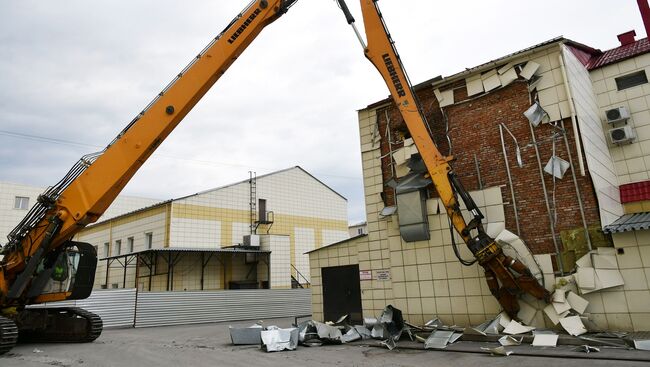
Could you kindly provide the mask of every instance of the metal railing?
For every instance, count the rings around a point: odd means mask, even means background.
[[[311,285],[309,279],[307,279],[292,263],[291,265],[291,272],[292,277],[300,287],[301,288],[310,288]]]

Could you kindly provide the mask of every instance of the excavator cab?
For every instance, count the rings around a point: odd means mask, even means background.
[[[66,300],[86,299],[91,293],[94,281],[97,256],[95,248],[91,244],[70,241],[58,251],[54,252],[42,260],[37,269],[36,274],[27,294],[28,299],[45,299],[64,294]]]

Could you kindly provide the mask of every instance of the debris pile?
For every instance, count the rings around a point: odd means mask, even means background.
[[[446,326],[439,318],[434,318],[421,326],[412,325],[403,319],[401,311],[389,304],[378,318],[363,318],[363,325],[350,325],[347,315],[334,322],[322,323],[314,320],[304,321],[291,328],[283,329],[276,326],[264,327],[259,323],[246,328],[230,328],[231,337],[234,345],[261,345],[263,350],[269,352],[288,350],[295,350],[298,346],[315,347],[326,345],[337,345],[359,341],[375,340],[373,345],[380,346],[393,350],[398,347],[398,342],[403,341],[412,348],[415,342],[421,342],[425,349],[441,350],[460,340],[471,341],[498,342],[500,346],[480,349],[494,356],[508,356],[514,352],[508,348],[528,344],[537,347],[556,347],[560,341],[560,332],[526,325],[520,320],[514,320],[504,313],[475,327]],[[559,287],[554,296],[554,303],[549,307],[564,307],[564,302],[569,302],[569,309],[560,313],[570,312],[557,321],[575,339],[565,335],[563,344],[581,344],[572,351],[588,353],[601,351],[598,347],[603,346],[644,350],[650,350],[650,333],[618,333],[606,332],[588,334],[580,316],[568,316],[584,311],[584,302],[576,301],[567,288]],[[561,299],[563,293],[566,299]]]

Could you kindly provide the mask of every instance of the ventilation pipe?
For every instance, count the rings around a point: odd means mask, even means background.
[[[641,14],[645,28],[646,32],[646,38],[650,33],[650,7],[648,3],[648,0],[637,0],[637,1]]]

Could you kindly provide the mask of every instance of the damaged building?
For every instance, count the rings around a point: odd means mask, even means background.
[[[650,86],[647,75],[650,70],[650,43],[647,38],[636,40],[634,31],[619,35],[620,46],[605,52],[565,38],[556,38],[447,77],[437,77],[414,87],[429,125],[429,131],[443,154],[453,156],[452,167],[483,213],[489,234],[532,269],[538,280],[554,295],[553,307],[528,297],[520,299],[520,317],[532,326],[545,327],[574,322],[577,314],[591,327],[607,330],[650,330]],[[419,326],[436,315],[445,325],[476,326],[499,315],[501,307],[488,288],[484,274],[459,236],[451,231],[445,210],[423,169],[418,152],[395,104],[388,98],[359,111],[359,119],[368,233],[310,252],[314,319],[328,321],[347,313],[355,320],[379,315],[387,304],[402,310],[405,319]],[[649,25],[650,16],[644,13],[644,23]]]

